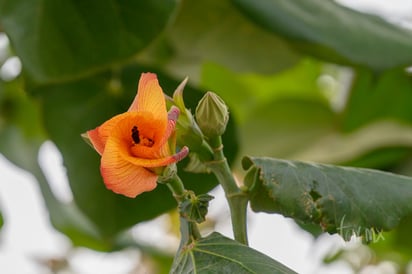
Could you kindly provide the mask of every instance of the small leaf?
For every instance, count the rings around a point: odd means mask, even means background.
[[[278,273],[291,274],[296,273],[280,263],[261,253],[255,250],[223,236],[215,232],[207,237],[183,246],[177,254],[172,268],[171,273],[198,273],[196,274],[217,273],[255,274]]]
[[[394,229],[402,219],[412,214],[412,178],[370,169],[343,167],[330,165],[281,160],[272,158],[243,158],[243,168],[249,170],[244,183],[250,188],[251,209],[258,212],[279,213],[305,223],[312,223],[320,225],[322,229],[330,233],[339,233],[346,241],[354,234],[365,237],[366,242],[371,234]]]
[[[305,0],[279,0],[275,1],[265,0],[234,0],[235,3],[249,18],[273,33],[285,38],[297,49],[325,60],[343,64],[362,65],[380,71],[390,68],[410,65],[412,61],[412,31],[391,24],[376,16],[363,13],[341,6],[334,1],[314,0],[309,1]]]
[[[188,221],[191,222],[201,223],[205,221],[205,218],[208,212],[209,203],[214,197],[210,195],[206,194],[201,194],[197,196],[190,191],[184,201],[179,204],[179,209],[180,215]]]

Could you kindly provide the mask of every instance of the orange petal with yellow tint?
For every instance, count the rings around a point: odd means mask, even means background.
[[[105,147],[106,142],[109,136],[113,131],[119,121],[123,119],[129,115],[128,113],[124,113],[115,116],[102,124],[102,125],[92,130],[87,131],[87,137],[88,135],[90,141],[97,152],[101,155],[102,155]]]
[[[116,193],[124,195],[133,198],[142,193],[153,190],[156,186],[158,176],[154,173],[140,166],[137,166],[119,157],[119,154],[108,153],[104,152],[101,161],[101,173],[106,187]]]
[[[150,159],[138,158],[130,156],[125,156],[125,160],[136,165],[145,167],[150,168],[166,166],[179,161],[186,157],[189,151],[188,147],[183,147],[179,152],[173,155],[161,158],[155,159]]]
[[[167,114],[165,98],[162,89],[159,84],[156,74],[152,73],[142,73],[139,81],[137,94],[128,111],[143,111],[152,112],[155,116],[155,117],[164,119],[166,122],[167,118]]]
[[[183,150],[177,154],[173,155],[163,155],[163,157],[149,159],[135,156],[138,152],[131,154],[134,152],[134,148],[138,149],[140,146],[131,146],[127,139],[124,135],[121,130],[123,127],[124,123],[118,123],[122,124],[117,127],[115,132],[110,136],[106,143],[104,151],[102,161],[102,165],[104,157],[107,161],[104,163],[110,164],[108,160],[112,161],[121,162],[125,161],[137,166],[147,167],[148,168],[165,166],[178,161],[188,154]],[[125,127],[126,129],[131,128],[129,127]],[[121,163],[116,165],[122,165]]]

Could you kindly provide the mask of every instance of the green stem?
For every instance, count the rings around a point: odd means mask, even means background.
[[[183,184],[180,178],[175,171],[173,174],[164,181],[173,194],[173,195],[180,206],[180,203],[184,201],[187,197],[188,191],[185,189]],[[187,237],[187,241],[200,239],[201,237],[197,224],[195,222],[189,221],[183,218],[180,218],[180,222],[183,227],[182,231],[184,231],[186,235],[182,235],[182,237]]]
[[[238,186],[234,178],[226,158],[225,157],[223,151],[223,146],[221,136],[213,139],[212,138],[209,142],[214,150],[214,161],[208,162],[207,164],[217,178],[225,193],[229,206],[231,214],[232,227],[235,240],[243,244],[248,245],[247,230],[247,211],[248,197]]]

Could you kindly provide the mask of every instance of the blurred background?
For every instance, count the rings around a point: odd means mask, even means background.
[[[99,156],[80,139],[81,133],[126,110],[135,94],[139,76],[142,71],[155,71],[166,94],[171,94],[185,76],[189,76],[189,84],[184,94],[187,105],[193,110],[204,92],[210,89],[220,95],[230,107],[231,121],[224,138],[225,151],[239,181],[245,175],[239,163],[243,155],[266,156],[379,169],[412,176],[412,30],[412,2],[407,0],[385,1],[360,0],[230,1],[183,1],[160,0],[131,3],[104,0],[97,2],[0,0],[0,273],[24,273],[167,273],[179,243],[178,219],[173,198],[163,186],[132,200],[106,191],[99,173]],[[300,273],[412,273],[412,221],[406,221],[393,231],[383,233],[379,240],[366,246],[354,237],[350,242],[344,242],[339,235],[324,234],[276,214],[249,212],[250,245]],[[224,198],[213,177],[182,172],[182,177],[188,188],[200,193],[210,191],[215,198],[211,203],[209,218],[201,227],[204,233],[216,230],[231,238],[229,215]]]

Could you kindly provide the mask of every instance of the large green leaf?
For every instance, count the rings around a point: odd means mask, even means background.
[[[201,239],[181,248],[176,256],[171,273],[194,273],[203,274],[224,273],[251,274],[282,273],[286,274],[295,272],[280,263],[261,253],[255,250],[223,236],[215,232],[205,238]]]
[[[167,29],[163,39],[157,42],[143,58],[150,63],[156,62],[171,74],[181,77],[188,75],[194,81],[198,80],[203,64],[210,62],[221,64],[238,72],[244,72],[273,73],[288,67],[292,65],[299,60],[299,56],[289,48],[285,42],[261,29],[246,19],[242,15],[229,0],[219,0],[199,1],[183,0],[175,21]]]
[[[45,141],[46,137],[41,123],[40,112],[39,108],[27,95],[23,88],[23,83],[20,78],[9,82],[0,81],[0,151],[9,161],[18,166],[29,171],[34,169],[37,165],[37,154],[41,144]]]
[[[203,66],[201,85],[217,93],[226,102],[231,105],[231,113],[234,113],[241,123],[246,120],[255,120],[255,118],[251,118],[253,112],[260,109],[271,101],[281,98],[292,98],[316,100],[326,102],[325,96],[321,93],[317,82],[322,73],[323,64],[313,60],[307,59],[303,59],[294,66],[279,73],[265,75],[254,73],[240,73],[229,69],[220,65],[208,63]]]
[[[10,39],[16,53],[22,61],[24,68],[33,79],[40,82],[53,81],[70,78],[90,73],[133,57],[139,51],[148,45],[164,28],[175,8],[177,2],[172,0],[138,1],[121,1],[117,0],[87,1],[66,0],[62,1],[46,0],[35,0],[31,1],[19,0],[0,0],[0,23]]]
[[[410,137],[408,140],[408,128],[412,123],[412,77],[403,69],[393,69],[380,74],[375,74],[368,70],[357,69],[340,123],[341,132],[324,139],[322,144],[318,143],[316,147],[324,149],[319,150],[318,156],[323,152],[324,156],[328,155],[340,160],[332,163],[342,163],[350,165],[389,169],[398,169],[399,164],[405,166],[401,163],[411,154]],[[356,157],[341,159],[343,155],[353,154],[357,149],[364,152],[357,155],[351,155]],[[382,124],[382,120],[392,120],[392,125],[387,122]],[[326,151],[330,151],[335,146],[333,155]],[[325,161],[319,158],[314,161]]]
[[[202,85],[216,92],[231,106],[230,112],[237,117],[241,126],[239,131],[242,142],[241,154],[247,154],[286,157],[293,155],[299,151],[306,149],[328,134],[335,131],[337,118],[325,96],[318,87],[317,82],[322,70],[322,64],[313,60],[306,59],[301,61],[294,67],[277,74],[267,75],[236,73],[220,66],[210,64],[205,66],[202,76]]]
[[[309,1],[305,0],[280,0],[276,1],[270,0],[233,0],[236,5],[251,19],[268,30],[287,39],[295,48],[326,60],[339,63],[365,66],[377,70],[383,70],[394,67],[411,65],[412,61],[412,32],[393,25],[376,16],[366,14],[349,9],[338,4],[334,1],[314,0]]]
[[[283,98],[267,102],[251,113],[240,131],[244,141],[244,146],[242,149],[242,155],[250,155],[288,157],[297,153],[298,151],[306,149],[323,137],[333,131],[335,115],[328,105],[322,102],[315,100],[311,100],[288,98]]]
[[[54,227],[61,232],[65,233],[72,241],[75,244],[102,249],[103,248],[109,248],[100,239],[98,233],[90,222],[78,209],[74,203],[63,203],[58,200],[52,192],[45,176],[38,163],[38,153],[40,146],[45,140],[45,133],[41,121],[39,106],[24,91],[21,79],[17,79],[7,83],[0,81],[0,118],[2,122],[0,125],[0,152],[9,160],[14,164],[32,173],[38,181],[40,189],[50,214],[50,220]]]
[[[393,69],[379,75],[376,75],[367,70],[357,70],[347,103],[345,107],[342,122],[342,129],[345,131],[352,131],[368,123],[381,119],[395,119],[412,124],[412,76],[402,69]]]
[[[407,148],[412,148],[412,126],[404,123],[400,123],[395,120],[379,120],[381,121],[372,122],[349,133],[343,133],[335,131],[323,136],[314,142],[308,147],[293,154],[293,157],[300,160],[322,162],[337,164],[348,163],[352,165],[356,162],[358,166],[380,166],[397,159],[399,155],[411,153]]]
[[[382,234],[383,237],[373,243],[369,247],[373,252],[374,256],[373,261],[393,261],[399,266],[398,270],[401,274],[402,272],[407,273],[408,264],[409,264],[412,257],[412,237],[410,234],[412,227],[412,215],[402,220],[396,230]]]
[[[100,156],[81,139],[80,134],[99,125],[115,115],[126,111],[131,103],[136,93],[137,83],[143,68],[131,66],[123,70],[106,72],[87,79],[68,83],[45,86],[33,90],[42,101],[46,129],[51,138],[62,152],[70,183],[76,203],[79,207],[96,225],[105,238],[111,239],[119,232],[133,225],[138,222],[148,220],[177,206],[175,200],[166,186],[160,185],[153,191],[149,193],[143,193],[133,200],[113,193],[105,188],[99,170]],[[216,182],[212,175],[189,174],[184,172],[180,168],[179,173],[187,188],[193,190],[197,193],[203,193],[215,186]],[[230,140],[225,147],[230,160],[234,159],[237,149],[237,141],[233,122],[229,125],[225,140]],[[203,93],[186,86],[185,97],[187,106],[193,109]],[[158,72],[159,81],[165,92],[171,95],[179,83]]]
[[[384,230],[390,230],[396,227],[401,220],[412,214],[412,178],[369,169],[354,168],[276,159],[270,158],[243,158],[243,168],[249,170],[245,179],[245,184],[249,187],[252,210],[273,213],[279,213],[305,223],[311,223],[320,225],[322,229],[331,233],[338,233],[347,240],[354,234],[365,236],[367,241],[372,234]]]

